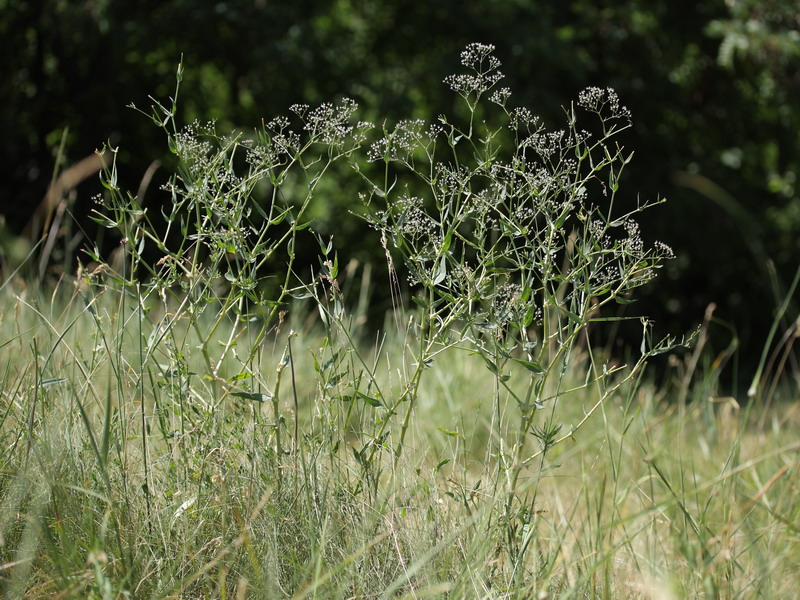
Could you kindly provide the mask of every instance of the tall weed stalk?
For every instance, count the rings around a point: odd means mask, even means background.
[[[663,242],[645,243],[636,216],[664,200],[623,203],[619,186],[632,157],[617,140],[631,125],[631,116],[612,89],[588,88],[564,112],[564,128],[551,130],[527,107],[513,105],[491,45],[474,43],[460,55],[465,71],[443,80],[464,103],[459,117],[442,116],[434,123],[408,119],[380,129],[357,119],[354,101],[291,107],[291,115],[268,120],[254,135],[219,135],[213,123],[179,127],[176,113],[183,67],[178,67],[178,86],[169,104],[156,101],[147,116],[163,130],[178,164],[175,174],[163,188],[169,199],[159,215],[119,187],[115,148],[110,149],[95,221],[119,233],[123,259],[84,275],[95,293],[104,286],[122,291],[136,315],[137,366],[144,492],[154,476],[148,420],[158,423],[158,443],[170,446],[184,489],[195,488],[176,515],[190,509],[218,474],[227,441],[247,430],[231,416],[245,404],[251,415],[251,472],[255,471],[259,424],[266,419],[278,482],[291,472],[293,503],[304,489],[317,501],[330,490],[320,488],[316,473],[323,455],[342,476],[352,497],[366,491],[371,502],[391,497],[391,481],[403,466],[425,378],[434,362],[454,348],[470,355],[493,379],[490,458],[485,467],[492,485],[477,483],[462,496],[469,512],[473,495],[486,492],[499,499],[496,512],[484,525],[498,527],[517,578],[533,539],[538,483],[553,449],[575,436],[597,410],[639,376],[649,358],[687,340],[653,339],[653,324],[644,317],[620,317],[616,306],[630,303],[636,288],[651,281],[672,252]],[[340,164],[359,175],[360,216],[369,224],[388,261],[397,332],[405,344],[397,357],[384,348],[385,331],[365,335],[362,322],[351,314],[340,285],[339,247],[314,232],[309,213]],[[319,347],[309,352],[317,383],[311,407],[299,391],[296,364],[307,356],[288,336],[283,353],[275,351],[288,313],[305,300],[319,316],[323,332]],[[627,364],[614,363],[591,342],[608,322],[631,319],[641,322],[642,343]],[[590,397],[578,423],[564,424],[558,406]],[[297,256],[299,248],[318,247],[318,266],[310,275]],[[341,467],[340,451],[348,449],[360,470],[357,476]],[[108,400],[102,445],[105,454],[113,408]],[[143,391],[146,384],[161,391],[148,406]],[[90,249],[88,256],[102,264],[99,249]]]
[[[506,399],[517,409],[517,426],[509,433],[499,430],[495,437],[497,466],[505,475],[508,513],[520,499],[520,475],[553,447],[574,435],[597,408],[642,369],[649,357],[674,347],[675,339],[653,340],[651,323],[642,317],[642,347],[630,366],[610,365],[592,349],[587,330],[609,321],[635,318],[614,316],[613,305],[629,303],[632,290],[652,280],[663,262],[674,255],[665,243],[645,244],[636,219],[638,214],[663,201],[639,202],[631,209],[618,209],[622,173],[633,157],[615,139],[631,125],[631,116],[612,89],[587,88],[565,112],[565,128],[551,131],[528,107],[512,107],[510,89],[497,87],[503,76],[491,45],[469,44],[461,56],[466,72],[449,76],[444,81],[465,102],[466,118],[454,120],[442,115],[436,123],[403,120],[370,145],[368,159],[382,167],[382,177],[370,177],[354,163],[369,187],[361,196],[367,209],[364,214],[386,248],[402,260],[417,312],[410,315],[409,374],[402,392],[388,405],[386,422],[397,413],[401,415],[392,453],[400,458],[424,371],[442,350],[456,346],[479,357],[495,378],[495,424],[500,423]],[[556,405],[587,389],[595,390],[597,400],[578,424],[562,432]],[[584,379],[576,383],[564,378],[580,344],[589,357]],[[588,130],[581,125],[586,116],[594,119]]]

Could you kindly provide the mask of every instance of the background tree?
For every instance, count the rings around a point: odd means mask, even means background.
[[[391,0],[337,0],[333,2],[241,0],[215,2],[90,0],[0,0],[0,48],[5,76],[0,81],[0,159],[6,170],[0,186],[0,210],[7,224],[0,243],[8,257],[56,173],[86,157],[106,141],[120,148],[121,183],[135,192],[152,162],[171,160],[159,131],[126,105],[149,106],[148,94],[165,99],[173,89],[175,66],[182,56],[186,68],[180,105],[183,121],[217,119],[220,131],[236,128],[247,131],[296,102],[315,103],[346,95],[359,101],[364,119],[428,117],[454,108],[441,78],[454,69],[460,49],[470,41],[492,42],[514,76],[508,82],[526,105],[540,106],[545,123],[559,123],[560,111],[586,85],[612,86],[634,114],[634,128],[624,142],[637,153],[624,185],[629,201],[665,195],[671,203],[653,212],[645,230],[673,245],[678,258],[644,298],[642,312],[653,315],[665,329],[684,330],[700,320],[708,303],[717,303],[716,317],[734,327],[752,359],[758,355],[775,308],[795,270],[800,252],[800,208],[796,180],[800,162],[800,113],[792,100],[799,97],[800,3],[768,0],[688,1],[546,2],[539,0],[468,3],[447,0],[431,3]],[[336,218],[355,203],[355,191],[330,189],[315,213],[321,230],[348,244],[354,257],[381,263],[382,249],[363,246],[356,221]],[[86,217],[99,184],[91,177],[62,204],[75,214],[84,231],[67,229],[46,256],[55,270],[73,270],[76,249],[97,234]],[[145,191],[149,207],[163,201],[158,171]],[[720,326],[712,335],[712,348],[716,353],[730,342],[730,331]]]

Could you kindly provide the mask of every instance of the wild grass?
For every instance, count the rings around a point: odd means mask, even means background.
[[[222,395],[209,404],[208,382],[198,375],[203,363],[187,364],[183,373],[141,349],[167,315],[144,307],[128,295],[106,292],[90,300],[67,284],[49,296],[6,286],[2,298],[2,510],[0,522],[3,597],[140,598],[388,597],[573,598],[794,597],[798,553],[798,405],[777,403],[766,416],[756,403],[749,409],[701,398],[681,406],[645,383],[630,382],[608,399],[578,434],[527,465],[520,485],[523,510],[508,521],[502,469],[489,451],[492,435],[516,422],[514,415],[494,414],[493,375],[479,358],[453,348],[436,358],[421,390],[402,459],[386,454],[365,473],[362,431],[337,420],[375,420],[380,408],[331,398],[320,362],[326,337],[320,323],[298,309],[292,341],[294,373],[280,386],[277,424],[270,404],[252,396],[235,396],[242,365],[232,359],[220,376]],[[289,330],[289,322],[266,342],[257,362],[249,363],[251,389],[274,389]],[[376,358],[389,386],[405,342],[396,331],[382,341],[382,357]],[[586,391],[558,406],[558,421],[567,427],[581,420],[596,398]],[[169,336],[179,349],[197,345],[191,329],[176,323]],[[298,399],[298,437],[294,439],[294,387]],[[573,362],[577,374],[587,359],[577,352]],[[284,451],[275,451],[280,434]]]
[[[673,253],[664,243],[647,244],[634,217],[662,200],[623,207],[617,191],[631,157],[614,138],[630,126],[630,114],[611,89],[587,88],[565,112],[567,128],[550,132],[528,108],[511,106],[507,87],[486,95],[502,78],[492,46],[471,43],[460,57],[468,72],[444,80],[465,101],[465,118],[401,122],[372,138],[373,125],[354,121],[355,102],[291,107],[295,116],[272,119],[252,138],[218,135],[213,125],[178,127],[176,120],[179,85],[169,104],[155,102],[150,117],[164,132],[178,163],[159,214],[118,186],[116,150],[110,152],[94,219],[120,237],[118,255],[106,263],[97,247],[86,248],[90,262],[49,290],[9,278],[0,289],[0,583],[5,597],[100,598],[583,598],[786,597],[793,594],[798,539],[796,409],[775,401],[777,361],[764,359],[745,410],[733,398],[717,398],[718,366],[698,368],[711,312],[673,387],[654,387],[644,371],[650,358],[686,344],[653,337],[653,322],[620,311]],[[309,216],[343,165],[357,174],[361,213],[386,257],[393,306],[382,325],[367,319],[371,265],[339,265],[341,248],[315,232]],[[641,329],[641,342],[624,357],[608,354],[602,341],[614,327],[631,321]],[[319,266],[304,264],[297,251],[313,247]],[[785,358],[793,337],[780,338]],[[591,131],[578,126],[588,113]]]

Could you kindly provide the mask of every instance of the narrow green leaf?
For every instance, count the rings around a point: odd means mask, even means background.
[[[451,431],[446,429],[442,427],[437,427],[438,430],[446,435],[453,437],[459,437],[460,433],[456,431]]]
[[[411,298],[413,302],[419,306],[424,309],[427,309],[428,305],[428,302],[423,298],[416,296],[414,296]]]
[[[367,404],[375,408],[383,407],[380,401],[374,398],[368,396],[360,392],[356,392],[356,396],[362,400]]]
[[[544,372],[544,368],[537,363],[532,361],[528,361],[514,358],[513,360],[524,367],[531,372],[536,374],[540,374]]]
[[[249,378],[253,376],[250,373],[242,372],[238,374],[233,376],[228,379],[227,378],[227,382],[231,382]]]
[[[437,267],[437,269],[433,279],[433,285],[437,285],[441,283],[445,278],[447,273],[446,264],[446,257],[442,256]]]
[[[552,304],[561,312],[565,314],[570,320],[577,324],[583,324],[581,317],[565,308],[557,303]]]
[[[295,291],[289,292],[289,295],[294,298],[300,300],[314,297],[313,293],[307,290],[299,290]]]
[[[13,337],[2,343],[0,343],[0,348],[1,348],[7,345],[26,334],[33,330],[35,328],[30,328],[25,331]]]
[[[43,388],[47,387],[68,381],[68,378],[56,378],[44,380],[40,382],[39,387]]]
[[[437,288],[435,291],[439,300],[434,304],[438,305],[441,304],[440,300],[444,300],[451,303],[457,302],[453,295],[447,293]]]
[[[270,225],[275,225],[279,224],[285,219],[287,215],[290,211],[290,209],[286,209],[281,213],[269,222]]]
[[[438,472],[441,468],[450,462],[450,458],[445,458],[440,461],[434,468],[434,472]]]
[[[256,211],[265,221],[268,220],[268,215],[256,200],[252,204]]]
[[[443,241],[443,252],[447,252],[449,249],[451,245],[452,240],[453,232],[452,230],[449,230],[445,236],[444,240]]]
[[[106,228],[111,229],[117,227],[117,223],[109,219],[103,215],[98,217],[92,216],[88,217],[93,221]]]
[[[638,318],[632,316],[628,317],[600,317],[589,319],[589,322],[615,322],[632,320],[636,320]]]
[[[273,398],[271,394],[254,393],[244,392],[233,392],[231,395],[235,397],[243,399],[257,402],[262,403],[268,401]]]
[[[522,323],[523,327],[528,327],[533,321],[535,314],[535,308],[532,304],[526,311],[525,315],[524,315]]]

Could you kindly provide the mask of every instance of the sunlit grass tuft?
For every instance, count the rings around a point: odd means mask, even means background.
[[[520,480],[520,499],[526,508],[512,523],[505,520],[504,474],[488,449],[493,432],[509,424],[493,422],[492,375],[479,358],[453,348],[431,364],[401,460],[382,459],[372,466],[378,486],[366,486],[360,433],[355,429],[335,437],[330,420],[345,414],[349,400],[333,406],[313,362],[324,336],[311,319],[292,341],[299,412],[299,438],[293,441],[293,393],[282,394],[278,406],[288,450],[278,454],[270,404],[236,396],[236,379],[221,386],[224,396],[206,405],[207,384],[186,365],[185,382],[153,358],[142,357],[141,346],[164,316],[139,310],[135,302],[109,292],[89,304],[66,285],[52,296],[16,295],[7,287],[2,298],[2,465],[0,525],[3,597],[246,597],[572,597],[577,598],[792,597],[799,554],[797,440],[800,411],[792,404],[778,404],[767,414],[698,401],[682,409],[646,385],[625,387],[572,439],[554,447],[544,461],[531,460]],[[265,345],[261,365],[249,365],[263,389],[275,389],[275,364],[286,344],[289,323]],[[565,428],[581,419],[594,398],[587,392],[559,405],[557,421]],[[403,339],[394,333],[384,342],[386,361],[403,351]],[[179,347],[192,347],[191,329],[173,331]],[[364,402],[362,420],[374,418],[378,410]],[[242,366],[231,362],[228,379]]]

